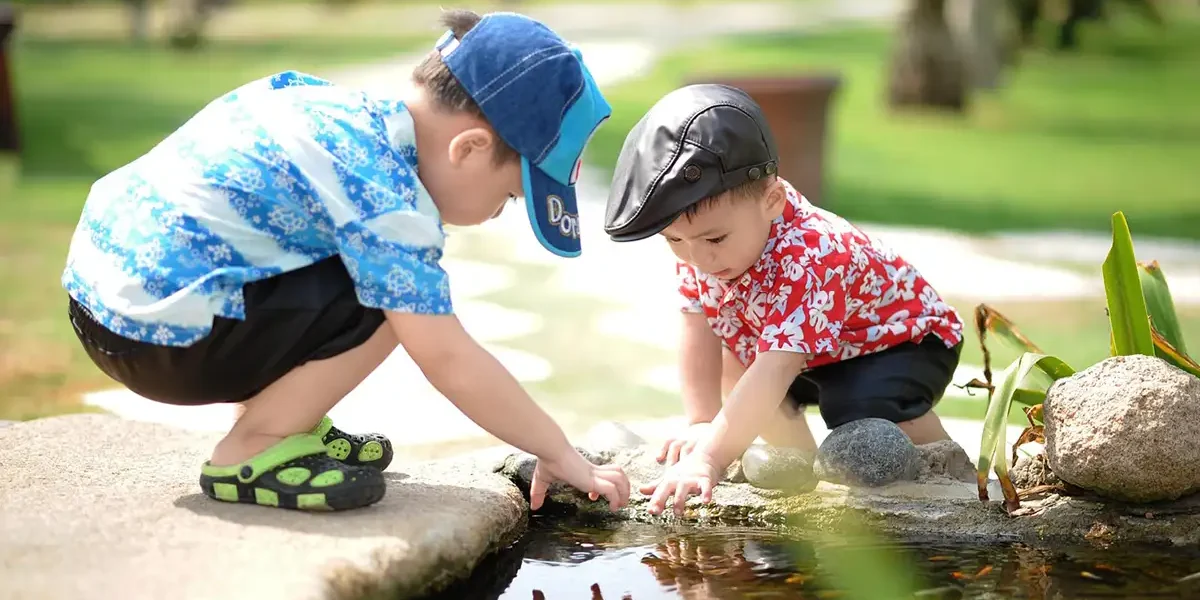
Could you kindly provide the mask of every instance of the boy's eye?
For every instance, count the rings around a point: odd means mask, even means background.
[[[713,238],[708,238],[706,241],[713,244],[717,244],[726,239],[727,235],[723,235]]]

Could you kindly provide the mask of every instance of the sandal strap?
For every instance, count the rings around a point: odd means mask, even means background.
[[[289,436],[255,456],[237,465],[225,466],[213,466],[206,462],[201,469],[203,473],[211,477],[225,477],[236,476],[241,483],[251,483],[264,473],[271,471],[290,461],[303,457],[317,455],[324,455],[327,451],[321,437],[308,433]]]
[[[323,438],[333,427],[333,423],[330,417],[326,415],[322,417],[321,421],[317,425],[312,431],[313,435],[319,438]]]

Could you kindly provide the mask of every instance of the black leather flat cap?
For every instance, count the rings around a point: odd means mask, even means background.
[[[677,89],[663,97],[648,111],[627,136],[618,159],[607,203],[604,229],[614,241],[622,242],[643,239],[661,232],[689,207],[700,201],[777,172],[778,158],[776,144],[759,105],[740,89],[720,84],[696,84]]]

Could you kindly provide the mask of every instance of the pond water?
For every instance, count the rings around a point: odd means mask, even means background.
[[[1005,599],[1148,598],[1200,598],[1200,549],[1173,549],[1115,546],[1105,550],[1091,547],[1046,549],[1017,544],[949,545],[926,541],[877,541],[861,546],[789,538],[772,530],[727,527],[711,528],[669,527],[630,523],[591,528],[536,517],[521,541],[479,565],[471,579],[438,595],[436,599],[569,600],[706,600],[868,598],[875,600],[899,597]],[[910,594],[896,595],[897,586],[881,581],[889,563],[911,577]],[[836,558],[844,568],[830,569]],[[861,588],[864,583],[877,586],[873,591]],[[885,564],[873,561],[883,555]]]

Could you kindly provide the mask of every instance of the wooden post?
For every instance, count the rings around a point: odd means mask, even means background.
[[[19,154],[20,148],[15,103],[15,95],[12,88],[9,45],[9,40],[16,26],[16,11],[12,4],[0,4],[0,152]]]

